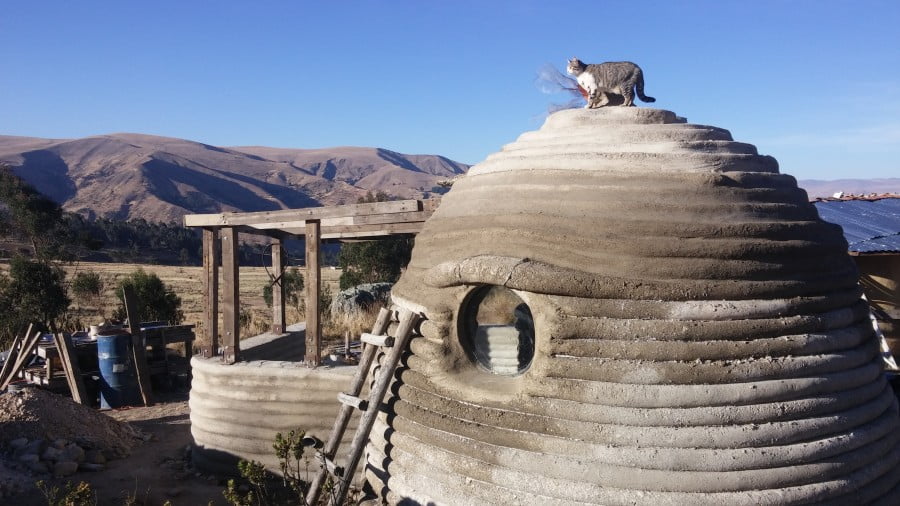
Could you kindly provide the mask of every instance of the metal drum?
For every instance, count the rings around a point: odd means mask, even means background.
[[[134,366],[132,349],[131,334],[122,334],[112,335],[97,335],[98,351],[98,358],[100,373],[100,408],[114,408],[137,404],[139,396]]]

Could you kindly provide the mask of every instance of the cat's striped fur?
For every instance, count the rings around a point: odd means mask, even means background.
[[[655,102],[655,98],[644,95],[643,73],[640,67],[631,62],[608,62],[597,64],[586,64],[575,57],[568,61],[567,72],[576,77],[577,82],[587,93],[587,108],[601,107],[610,104],[611,100],[608,94],[613,93],[622,96],[624,106],[633,106],[635,93],[644,102]]]

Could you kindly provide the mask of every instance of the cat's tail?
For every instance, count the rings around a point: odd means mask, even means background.
[[[644,84],[643,73],[644,72],[640,71],[637,77],[636,86],[636,91],[637,95],[642,101],[646,103],[650,103],[655,102],[655,98],[648,96],[644,95]]]

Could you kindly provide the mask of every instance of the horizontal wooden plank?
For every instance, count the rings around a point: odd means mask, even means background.
[[[320,460],[323,462],[328,473],[337,478],[343,478],[343,468],[336,465],[334,461],[326,457],[322,457]]]
[[[235,213],[203,214],[185,215],[183,224],[187,227],[222,227],[242,225],[252,225],[257,227],[272,223],[289,222],[298,222],[310,219],[316,219],[348,217],[378,214],[420,211],[424,205],[418,200],[403,200],[338,206],[318,207],[270,211]]]
[[[348,239],[371,238],[376,238],[395,235],[412,235],[417,234],[422,230],[423,223],[417,223],[413,224],[393,225],[377,225],[370,229],[366,226],[358,226],[341,230],[323,230],[322,239]]]
[[[369,237],[374,238],[393,235],[404,234],[416,234],[421,231],[424,222],[417,222],[413,223],[391,224],[356,225],[332,227],[322,227],[321,236],[322,239],[331,239],[352,238]],[[301,236],[305,233],[305,230],[297,229],[286,229],[284,232]]]
[[[367,409],[368,403],[367,401],[356,396],[353,396],[342,392],[337,395],[337,400],[341,403],[359,410],[364,411]]]
[[[358,216],[350,218],[351,223],[332,223],[327,220],[322,221],[323,230],[332,226],[343,225],[355,225],[378,224],[401,223],[410,223],[423,222],[430,217],[433,211],[414,211],[412,212]]]
[[[363,333],[361,336],[361,341],[371,345],[383,347],[392,347],[394,343],[394,338],[390,336],[384,335],[375,335],[367,333]]]

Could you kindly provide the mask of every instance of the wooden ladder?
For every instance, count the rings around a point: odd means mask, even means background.
[[[360,338],[364,345],[358,368],[352,380],[349,391],[337,396],[342,405],[328,440],[318,455],[322,462],[322,466],[311,483],[306,498],[308,505],[316,505],[328,473],[334,477],[335,485],[329,501],[330,505],[341,505],[344,501],[386,393],[389,389],[401,357],[421,316],[405,309],[400,311],[399,323],[394,336],[386,335],[392,313],[382,307],[370,334],[363,333]],[[363,412],[349,450],[345,466],[339,467],[333,462],[350,418],[355,409]],[[371,371],[375,376],[367,401],[359,397],[369,375],[378,350],[387,347],[384,359],[377,371]]]

